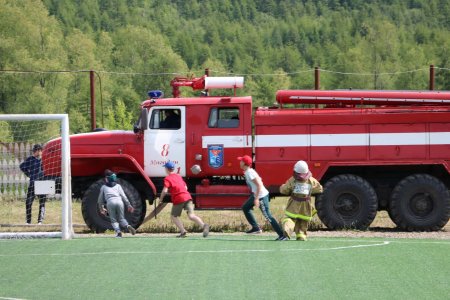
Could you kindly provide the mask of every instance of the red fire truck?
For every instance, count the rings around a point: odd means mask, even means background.
[[[133,226],[139,227],[146,213],[146,199],[151,205],[161,188],[165,174],[163,165],[168,159],[176,163],[178,173],[184,177],[193,196],[197,209],[239,209],[249,193],[236,157],[246,155],[254,156],[254,166],[273,196],[279,194],[279,186],[291,176],[294,164],[299,160],[307,161],[313,174],[324,186],[324,193],[317,198],[315,203],[320,220],[330,229],[352,228],[363,229],[369,226],[379,210],[387,210],[392,220],[400,229],[419,231],[439,230],[448,222],[450,211],[450,92],[416,91],[366,91],[344,90],[333,91],[301,90],[277,91],[277,106],[252,108],[252,98],[235,96],[208,96],[210,89],[240,88],[243,84],[243,77],[210,77],[206,76],[198,78],[175,78],[172,82],[173,98],[163,98],[159,92],[149,92],[150,98],[141,104],[141,114],[133,131],[103,131],[72,135],[70,139],[71,146],[72,190],[74,197],[82,198],[83,217],[91,230],[102,231],[110,227],[109,219],[98,212],[96,203],[104,169],[109,168],[118,174],[119,181],[136,210],[126,216]],[[181,98],[179,89],[184,85],[203,92],[201,97]],[[52,148],[58,140],[48,142],[44,150]]]

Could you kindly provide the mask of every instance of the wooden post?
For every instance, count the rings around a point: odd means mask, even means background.
[[[315,67],[315,90],[319,90],[320,88],[320,67]],[[315,108],[317,108],[320,106],[317,104],[315,104]]]
[[[429,78],[429,90],[434,90],[435,76],[434,65],[430,65]]]
[[[315,90],[319,90],[320,88],[320,67],[315,67]]]
[[[92,70],[90,70],[90,95],[91,105],[90,109],[91,117],[91,131],[94,131],[96,128],[96,119],[95,110],[96,112],[95,105],[95,86],[94,71]]]

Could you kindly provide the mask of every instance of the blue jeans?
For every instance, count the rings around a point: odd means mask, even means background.
[[[283,236],[283,232],[279,224],[271,214],[269,208],[269,195],[266,196],[260,199],[260,209],[265,219],[268,221],[279,236]],[[243,205],[242,209],[247,220],[253,228],[260,228],[255,218],[253,213],[254,203],[255,198],[253,193]]]

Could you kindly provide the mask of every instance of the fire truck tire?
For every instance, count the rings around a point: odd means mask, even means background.
[[[98,209],[97,201],[100,189],[104,182],[103,180],[98,180],[91,185],[86,191],[82,199],[82,214],[85,222],[90,229],[95,232],[100,233],[112,228],[109,216],[102,215]],[[130,225],[137,229],[140,226],[146,213],[146,206],[141,199],[140,195],[134,186],[125,180],[118,178],[117,181],[122,187],[127,197],[131,204],[135,209],[133,213],[129,213],[125,208],[125,217]]]
[[[446,225],[450,217],[450,193],[444,183],[435,177],[427,174],[415,174],[405,178],[398,183],[392,192],[390,201],[389,214],[393,222],[402,230],[415,231],[437,231]]]
[[[367,229],[374,219],[376,215],[378,207],[378,201],[376,193],[371,184],[361,177],[350,174],[342,174],[332,178],[325,184],[323,194],[318,196],[315,203],[319,218],[329,229]]]

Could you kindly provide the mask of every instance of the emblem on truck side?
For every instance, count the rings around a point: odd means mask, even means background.
[[[208,152],[208,163],[210,167],[215,168],[219,168],[223,166],[224,158],[224,149],[223,145],[209,145],[207,146]]]

